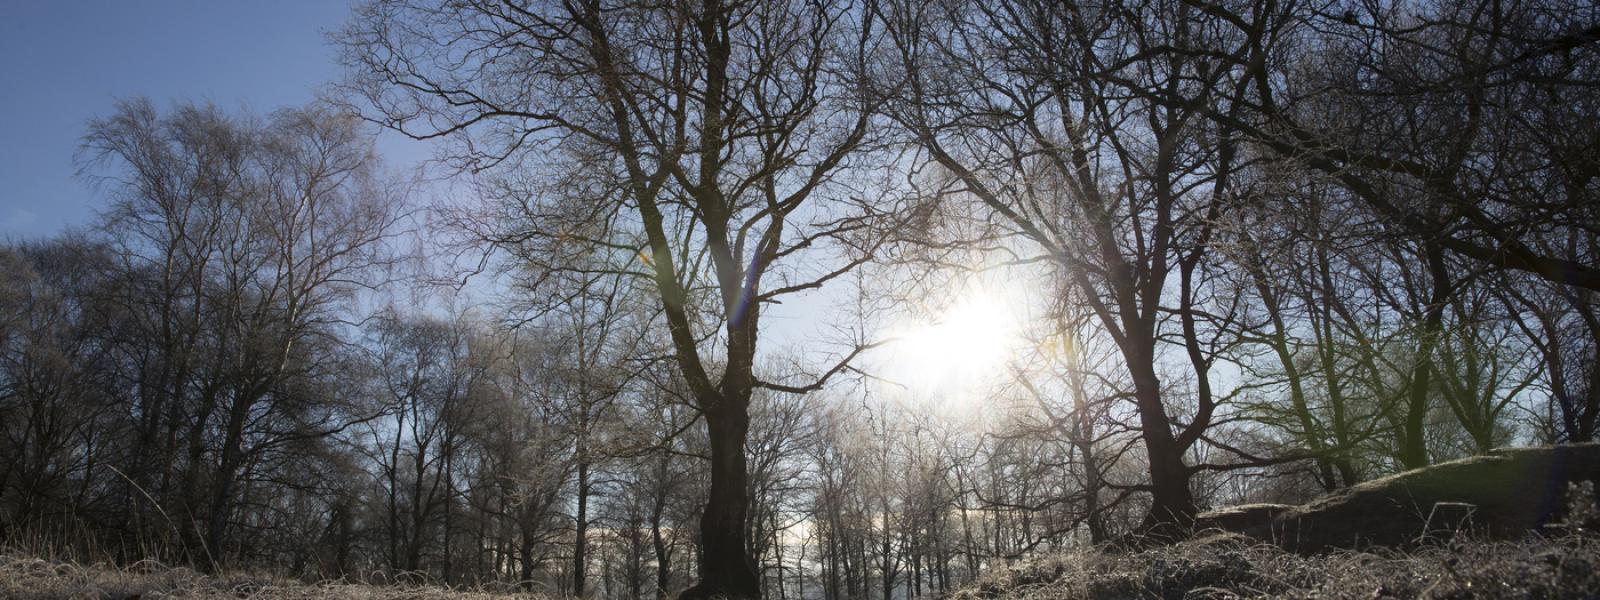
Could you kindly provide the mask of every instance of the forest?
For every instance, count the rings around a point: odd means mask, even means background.
[[[1562,0],[665,0],[362,0],[330,39],[344,75],[315,103],[258,113],[194,101],[125,97],[84,125],[76,164],[101,203],[94,219],[58,235],[0,243],[0,544],[125,565],[150,559],[211,572],[252,569],[302,579],[506,586],[559,597],[840,599],[938,597],[1027,556],[1132,540],[1179,541],[1205,510],[1250,502],[1300,503],[1363,482],[1505,447],[1596,442],[1600,393],[1600,5]],[[388,169],[374,142],[381,131],[429,142],[449,191]]]

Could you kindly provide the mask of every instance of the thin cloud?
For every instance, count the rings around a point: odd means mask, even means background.
[[[23,232],[38,222],[38,214],[23,208],[13,208],[8,211],[3,219],[0,219],[0,230],[15,232]]]

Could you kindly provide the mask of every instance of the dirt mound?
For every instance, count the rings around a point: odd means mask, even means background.
[[[1445,537],[1464,531],[1474,536],[1514,539],[1563,519],[1568,505],[1570,483],[1600,481],[1600,444],[1577,444],[1549,447],[1497,449],[1489,454],[1422,468],[1359,484],[1300,506],[1249,505],[1205,513],[1196,520],[1203,527],[1235,532],[1301,553],[1375,546],[1408,546],[1432,537]]]

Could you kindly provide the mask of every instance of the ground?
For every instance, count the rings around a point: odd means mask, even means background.
[[[458,591],[428,586],[366,585],[335,583],[310,584],[269,576],[243,575],[207,576],[186,568],[172,568],[149,561],[126,568],[113,568],[102,565],[83,565],[45,560],[17,554],[0,553],[0,599],[13,600],[77,599],[90,600],[151,600],[173,598],[217,600],[247,598],[270,600],[370,600],[385,599],[432,600],[546,599],[542,596],[502,591]]]
[[[1036,599],[1190,599],[1197,598],[1374,599],[1600,599],[1600,536],[1576,535],[1552,539],[1531,538],[1521,541],[1455,542],[1419,547],[1406,552],[1379,550],[1360,552],[1343,551],[1306,557],[1237,536],[1220,536],[1134,553],[1069,552],[1038,558],[986,576],[983,581],[955,595],[959,599],[1031,600]]]
[[[1049,554],[989,573],[974,584],[953,594],[952,600],[1157,599],[1227,599],[1252,598],[1385,600],[1390,599],[1600,599],[1600,536],[1579,533],[1550,539],[1530,538],[1520,541],[1447,542],[1400,551],[1335,552],[1312,557],[1297,555],[1235,535],[1222,535],[1139,552],[1102,552],[1090,549]],[[159,598],[237,598],[331,600],[388,599],[442,600],[544,598],[505,591],[456,591],[435,587],[332,583],[306,584],[277,578],[245,575],[208,576],[186,569],[147,563],[125,568],[78,565],[0,553],[0,598],[25,600],[67,598],[105,600],[151,600]]]

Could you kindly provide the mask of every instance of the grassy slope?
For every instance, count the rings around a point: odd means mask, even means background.
[[[1145,599],[1224,598],[1363,599],[1416,598],[1443,599],[1600,599],[1600,537],[1575,536],[1560,539],[1517,542],[1470,542],[1422,548],[1411,552],[1339,552],[1307,558],[1237,537],[1218,537],[1140,552],[1120,554],[1083,551],[1040,558],[988,576],[955,597],[1009,600],[1038,599]]]
[[[508,593],[463,592],[428,586],[376,586],[339,583],[307,584],[275,577],[242,575],[206,576],[185,568],[171,568],[149,563],[118,569],[98,565],[84,566],[43,560],[12,554],[0,554],[0,598],[24,600],[40,599],[151,600],[162,598],[234,599],[257,598],[268,600],[306,599],[329,600],[406,599],[420,600],[540,599],[544,596]]]

